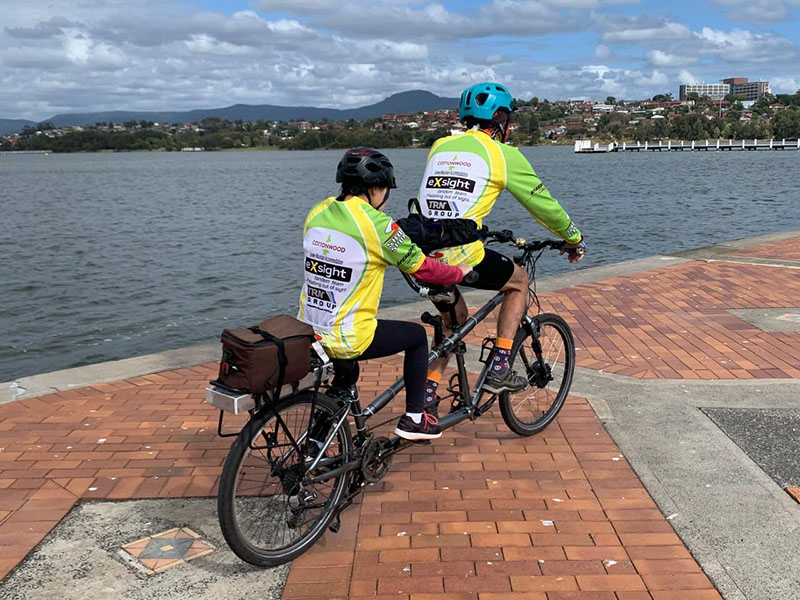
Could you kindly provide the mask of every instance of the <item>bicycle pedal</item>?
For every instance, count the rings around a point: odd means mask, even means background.
[[[429,445],[431,444],[431,440],[416,440],[412,442],[417,445]]]

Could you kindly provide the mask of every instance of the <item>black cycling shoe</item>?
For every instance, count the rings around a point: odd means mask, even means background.
[[[394,433],[396,436],[412,441],[416,441],[436,439],[442,436],[442,431],[438,423],[438,419],[434,416],[424,411],[420,423],[416,423],[407,415],[403,415],[399,421]]]
[[[494,394],[498,394],[502,392],[516,392],[521,390],[528,386],[528,382],[526,378],[518,375],[513,371],[509,369],[504,374],[500,375],[490,373],[487,377],[482,387],[483,390]]]

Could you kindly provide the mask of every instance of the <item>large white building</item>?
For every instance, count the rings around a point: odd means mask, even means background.
[[[686,101],[691,93],[697,93],[700,98],[707,96],[712,100],[718,100],[723,99],[726,95],[730,93],[730,85],[722,83],[689,83],[680,85],[679,90],[679,97],[681,101]]]
[[[746,78],[728,78],[719,83],[689,83],[680,85],[679,90],[679,96],[682,101],[688,100],[689,94],[696,92],[700,97],[707,96],[713,100],[718,100],[722,99],[729,94],[746,96],[746,101],[757,101],[766,94],[771,94],[769,82],[765,81],[757,81],[751,82]]]

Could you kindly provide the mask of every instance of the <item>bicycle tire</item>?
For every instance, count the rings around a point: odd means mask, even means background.
[[[516,370],[529,379],[529,387],[519,392],[501,392],[500,397],[500,407],[503,420],[510,429],[519,435],[528,436],[541,432],[554,420],[563,406],[569,391],[574,374],[575,360],[575,344],[571,330],[563,318],[551,313],[542,313],[534,318],[533,332],[541,344],[542,332],[552,330],[563,345],[563,356],[550,356],[547,348],[542,348],[542,358],[548,375],[552,376],[553,367],[557,367],[563,371],[555,393],[547,389],[554,380],[548,381],[542,375],[539,360],[531,361],[536,354],[531,333],[524,327],[520,327],[515,336],[509,361],[512,368],[521,359],[525,373],[519,371],[519,363]],[[537,407],[533,412],[533,420],[524,420],[519,413],[524,400],[530,401],[532,395],[544,396],[544,401],[537,401]],[[538,394],[545,389],[546,393]]]
[[[291,474],[293,468],[298,474],[303,468],[297,460],[279,476],[273,476],[276,467],[269,460],[270,450],[297,454],[289,444],[270,443],[265,428],[275,426],[275,413],[281,414],[287,428],[292,427],[287,421],[293,409],[307,405],[309,418],[298,435],[293,431],[292,436],[296,438],[309,428],[312,392],[303,392],[277,403],[273,410],[264,411],[246,424],[231,447],[222,470],[218,495],[218,517],[224,538],[235,554],[245,562],[262,567],[273,567],[289,562],[309,549],[322,536],[333,517],[350,478],[350,473],[343,473],[333,479],[331,490],[319,515],[307,529],[289,543],[275,548],[261,546],[247,535],[237,508],[258,504],[260,512],[256,527],[267,534],[271,520],[277,526],[271,530],[278,537],[277,527],[285,522],[287,529],[293,529],[289,523],[292,497],[286,490],[287,485],[296,485],[300,476]],[[266,483],[255,494],[237,493],[238,483],[250,481],[251,472],[258,472],[259,461],[263,461],[262,472],[269,471],[278,486],[273,488],[274,494],[264,496]],[[348,461],[353,450],[349,424],[345,421],[327,450],[341,453],[340,461],[335,453],[331,468]],[[342,405],[322,394],[316,394],[315,414],[335,415]],[[245,462],[255,454],[253,446],[266,441],[266,445],[260,447],[261,457]],[[289,476],[296,478],[293,482],[286,483]],[[276,426],[275,431],[282,431],[282,427]],[[302,423],[302,416],[295,421]]]

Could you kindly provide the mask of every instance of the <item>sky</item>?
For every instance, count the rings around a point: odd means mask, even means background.
[[[445,0],[433,3],[407,0],[0,0],[0,118],[43,120],[58,113],[115,110],[183,110],[229,106],[236,103],[349,108],[375,103],[396,92],[419,89],[454,98],[466,87],[483,80],[505,83],[516,98],[565,99],[641,99],[668,92],[677,97],[680,83],[739,77],[770,81],[774,93],[793,93],[800,88],[800,0]]]

